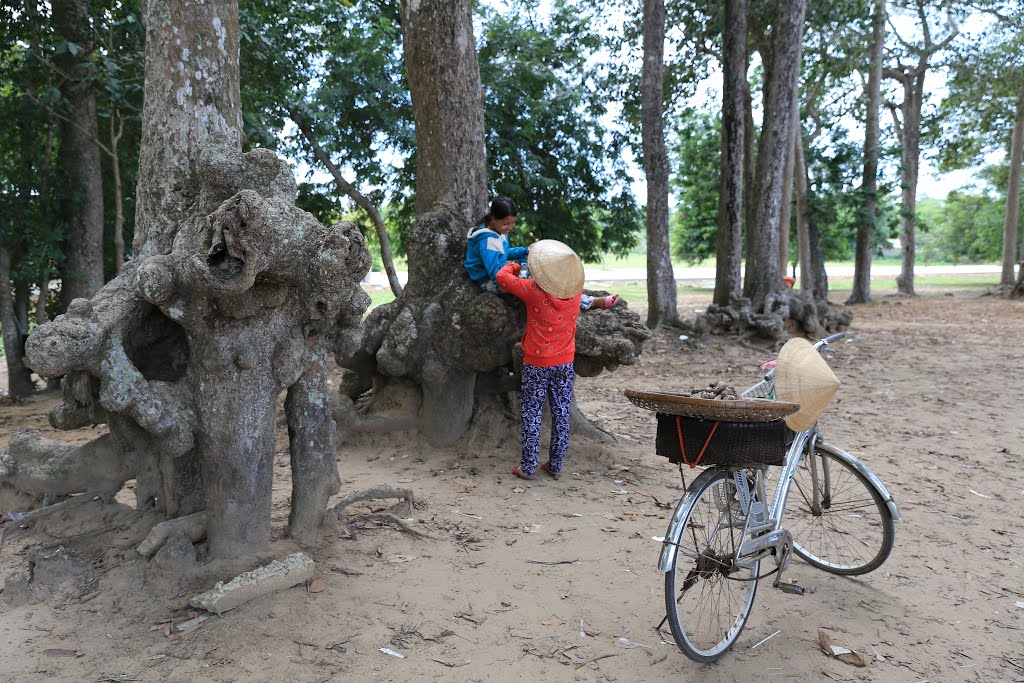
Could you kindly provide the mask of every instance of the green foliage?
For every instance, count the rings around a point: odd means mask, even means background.
[[[716,255],[716,244],[720,167],[720,148],[721,122],[719,117],[706,112],[687,110],[677,123],[678,133],[672,144],[672,189],[676,202],[671,221],[671,238],[673,255],[691,266]]]
[[[56,219],[58,194],[52,190],[56,181],[55,121],[49,104],[60,94],[52,87],[39,43],[42,28],[38,23],[0,23],[0,44],[8,45],[0,53],[0,119],[5,122],[0,128],[0,237],[11,259],[11,281],[29,286],[55,274],[61,258],[59,246],[63,231]]]
[[[285,124],[297,115],[306,120],[317,142],[348,179],[379,206],[409,192],[413,181],[404,161],[411,154],[414,142],[411,105],[404,74],[398,4],[379,0],[323,0],[301,5],[284,0],[243,0],[240,6],[242,98],[247,145],[269,147],[289,156],[301,158],[312,169],[324,169],[314,156],[311,144],[299,130]]]
[[[918,253],[923,260],[934,262],[999,262],[1001,257],[1005,200],[991,193],[955,191],[950,193],[945,201],[933,200],[923,202],[919,207],[918,216],[927,229],[918,239]]]
[[[643,217],[629,190],[630,178],[623,157],[625,138],[608,129],[601,120],[608,112],[608,73],[598,56],[604,44],[594,27],[594,18],[577,4],[554,0],[547,15],[541,13],[539,0],[514,0],[506,13],[483,9],[483,24],[478,49],[484,100],[488,158],[493,194],[510,196],[519,204],[521,228],[517,232],[523,242],[533,241],[526,237],[559,239],[573,246],[585,259],[603,252],[626,253],[634,244]]]
[[[1008,147],[1015,117],[1024,103],[1024,11],[1019,4],[990,1],[982,3],[1002,12],[995,20],[989,15],[990,23],[980,34],[960,43],[952,56],[947,83],[949,94],[942,104],[933,128],[939,141],[939,167],[943,172],[979,165],[987,152]]]
[[[109,119],[114,116],[114,132],[118,135],[125,240],[129,248],[132,240],[143,77],[143,29],[137,0],[87,4],[94,43],[89,50],[54,33],[44,3],[26,3],[24,12],[0,18],[0,44],[5,45],[0,60],[0,115],[5,123],[0,132],[0,232],[12,256],[12,279],[36,287],[44,280],[58,277],[65,251],[80,246],[64,243],[59,201],[61,193],[76,189],[60,187],[57,165],[61,120],[70,113],[59,86],[66,75],[57,65],[57,56],[70,54],[88,60],[82,85],[90,85],[95,91],[105,202],[105,233],[106,274],[114,275],[113,251],[114,203]]]

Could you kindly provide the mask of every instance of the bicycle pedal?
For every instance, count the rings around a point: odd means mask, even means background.
[[[780,582],[777,587],[781,591],[786,593],[800,595],[805,595],[805,588],[796,583]]]

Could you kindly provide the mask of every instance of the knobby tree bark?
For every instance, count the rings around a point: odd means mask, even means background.
[[[212,0],[199,4],[177,0],[146,0],[143,13],[148,32],[135,257],[92,300],[75,299],[65,315],[39,328],[28,340],[28,358],[42,376],[64,376],[64,402],[50,414],[53,425],[67,430],[98,422],[110,425],[110,433],[85,446],[73,447],[29,434],[13,440],[0,465],[0,495],[6,488],[44,503],[82,490],[111,496],[128,478],[135,477],[138,507],[158,509],[171,518],[206,510],[209,559],[226,560],[262,551],[270,542],[270,500],[277,396],[284,390],[294,478],[289,534],[307,542],[313,540],[327,514],[326,501],[339,488],[332,417],[323,365],[331,338],[358,324],[370,300],[358,284],[369,268],[369,256],[358,229],[348,222],[325,227],[294,206],[296,187],[288,164],[263,148],[242,155],[239,96],[237,0]]]
[[[886,0],[876,0],[872,20],[872,38],[868,73],[862,189],[863,201],[861,217],[856,237],[854,278],[851,294],[846,304],[862,304],[871,302],[870,283],[870,274],[872,259],[872,241],[876,226],[877,214],[877,176],[880,142],[880,125],[879,118],[886,18]]]
[[[60,91],[68,106],[68,115],[62,119],[58,157],[58,167],[62,182],[61,210],[65,225],[65,262],[62,275],[62,307],[66,308],[74,298],[91,296],[103,286],[103,237],[104,215],[102,178],[95,93],[90,55],[94,46],[87,3],[82,0],[55,0],[51,5],[54,30],[73,46],[54,58],[62,76]]]
[[[643,13],[643,60],[641,90],[641,120],[644,170],[647,183],[646,223],[647,231],[648,327],[652,329],[678,323],[677,290],[671,259],[668,201],[669,166],[664,131],[664,66],[665,10],[664,0],[644,0]]]

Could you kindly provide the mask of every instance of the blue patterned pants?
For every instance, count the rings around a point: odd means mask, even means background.
[[[570,423],[569,418],[574,379],[574,363],[548,367],[536,367],[523,362],[521,389],[522,415],[522,455],[520,469],[524,475],[532,477],[538,466],[539,440],[544,402],[549,400],[552,423],[548,465],[550,471],[555,474],[559,473],[568,447],[570,435]]]

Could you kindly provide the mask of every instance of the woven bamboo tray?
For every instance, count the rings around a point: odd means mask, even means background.
[[[763,399],[718,400],[697,398],[669,392],[646,392],[626,389],[624,393],[631,402],[640,407],[660,413],[729,422],[768,422],[776,420],[799,410],[799,403]]]

